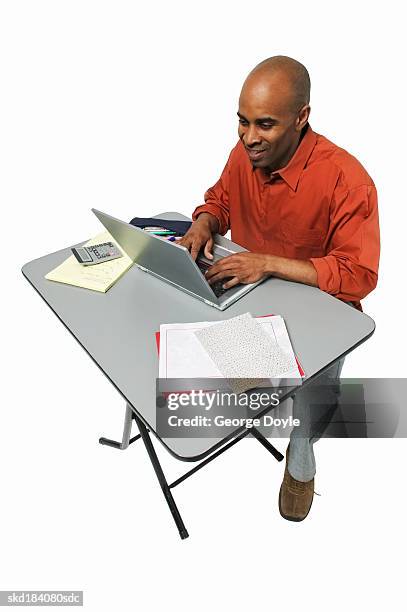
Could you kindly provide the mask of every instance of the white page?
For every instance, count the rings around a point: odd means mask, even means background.
[[[195,334],[207,352],[218,367],[234,392],[238,393],[257,387],[263,383],[273,385],[277,379],[286,378],[286,374],[297,368],[293,351],[284,351],[270,334],[264,331],[263,326],[248,312],[223,321],[218,324],[198,330]]]

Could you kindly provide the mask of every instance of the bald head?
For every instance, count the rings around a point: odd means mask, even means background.
[[[239,124],[238,133],[254,168],[260,168],[272,172],[285,166],[292,157],[305,133],[310,111],[309,101],[310,91],[310,81],[307,69],[299,62],[286,56],[276,56],[264,60],[251,71],[244,82],[239,99]]]
[[[281,103],[295,113],[303,106],[309,104],[310,98],[310,79],[309,74],[305,66],[296,60],[286,56],[273,56],[262,61],[250,72],[243,85],[242,93],[244,89],[253,89],[262,90],[265,95],[276,93],[279,98],[281,98]]]

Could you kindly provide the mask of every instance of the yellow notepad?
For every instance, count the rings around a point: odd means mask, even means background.
[[[129,256],[125,254],[121,248],[108,232],[103,232],[87,242],[85,246],[99,244],[110,241],[117,245],[123,254],[123,257],[98,264],[90,266],[84,266],[79,263],[73,255],[72,255],[57,267],[45,275],[46,279],[85,288],[104,293],[132,266],[133,262]]]

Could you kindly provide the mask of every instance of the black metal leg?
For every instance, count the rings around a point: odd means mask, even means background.
[[[149,430],[127,403],[124,424],[122,442],[117,441],[104,438],[99,439],[99,443],[123,450],[127,448],[131,443],[140,438],[143,440],[145,446],[163,493],[178,529],[181,539],[187,539],[189,535],[179,511],[172,495],[171,489],[179,484],[195,473],[210,462],[219,456],[249,434],[253,435],[278,461],[282,461],[285,457],[254,427],[245,429],[237,436],[176,480],[172,483],[168,484],[151,440],[149,434]],[[139,430],[139,434],[130,438],[132,421],[134,418]]]
[[[234,439],[230,442],[214,453],[190,470],[169,485],[170,488],[173,488],[182,482],[195,473],[203,467],[222,454],[227,450],[233,446],[250,433],[251,432],[247,429]]]
[[[263,434],[255,428],[254,427],[250,429],[250,433],[279,461],[283,461],[284,457],[267,439]]]
[[[158,480],[173,517],[179,531],[181,539],[185,539],[189,537],[188,533],[178,509],[176,505],[168,484],[160,464],[146,427],[142,421],[135,415],[133,415],[139,429],[141,437],[144,443]]]

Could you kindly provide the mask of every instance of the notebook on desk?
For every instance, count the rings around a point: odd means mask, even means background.
[[[60,265],[45,275],[45,279],[84,288],[99,292],[106,293],[131,266],[133,262],[127,254],[123,253],[123,257],[105,262],[92,266],[82,266],[73,255],[69,257]],[[117,244],[108,232],[103,232],[87,242],[84,246],[89,246],[112,241]]]

